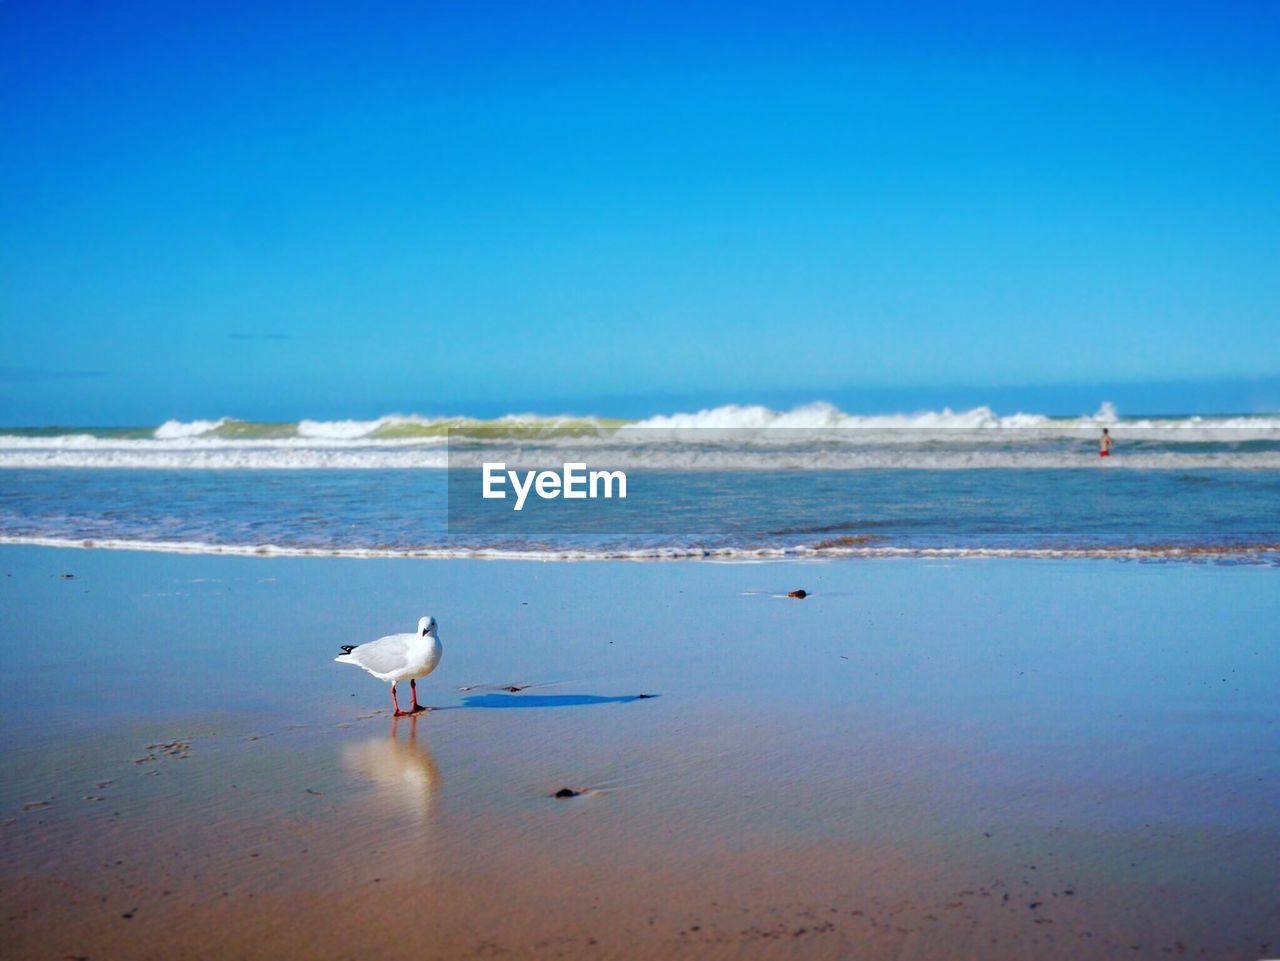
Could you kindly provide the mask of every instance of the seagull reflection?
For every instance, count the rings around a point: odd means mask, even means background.
[[[419,820],[426,820],[430,815],[440,789],[440,772],[425,739],[420,741],[417,733],[418,715],[409,718],[407,736],[398,736],[399,718],[393,719],[389,737],[380,737],[343,745],[342,763],[349,773],[372,784],[375,788],[374,801],[389,811],[412,816]]]

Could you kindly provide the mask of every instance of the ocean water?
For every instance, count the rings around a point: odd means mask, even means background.
[[[0,541],[211,552],[590,558],[889,556],[905,554],[1191,557],[1227,562],[1280,561],[1280,416],[1122,417],[1106,405],[1095,414],[1070,418],[979,409],[865,417],[814,404],[784,413],[757,407],[729,407],[631,422],[590,417],[515,415],[494,420],[389,416],[377,420],[272,424],[220,419],[135,428],[0,429]],[[481,464],[500,461],[513,468],[555,469],[570,461],[628,473],[628,498],[576,501],[531,499],[519,513],[506,501],[481,499]],[[1098,458],[1098,437],[1105,426],[1117,442],[1112,457]]]

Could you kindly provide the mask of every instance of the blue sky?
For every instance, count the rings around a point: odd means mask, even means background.
[[[784,404],[826,398],[862,410],[980,403],[1076,413],[1107,399],[1149,411],[1280,406],[1280,5],[1260,4],[956,5],[751,4],[467,4],[3,3],[0,20],[0,423],[134,423],[222,414],[257,419],[540,410],[629,414],[732,401]]]

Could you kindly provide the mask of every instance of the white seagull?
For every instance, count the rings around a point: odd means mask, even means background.
[[[341,646],[343,653],[334,659],[338,663],[357,665],[382,681],[391,683],[391,693],[396,717],[419,713],[430,709],[418,704],[416,694],[416,679],[429,675],[438,665],[444,651],[437,635],[437,624],[434,617],[428,616],[419,620],[417,633],[392,634],[358,646]],[[413,702],[410,711],[402,711],[399,707],[395,683],[409,679],[413,695]]]

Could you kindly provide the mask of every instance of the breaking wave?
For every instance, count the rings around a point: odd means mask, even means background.
[[[1022,412],[1000,415],[988,407],[895,414],[851,414],[823,402],[781,411],[761,406],[732,405],[634,420],[568,415],[512,414],[493,419],[392,414],[370,420],[310,420],[275,423],[222,418],[166,422],[154,428],[87,429],[11,429],[0,433],[0,468],[303,469],[439,469],[448,466],[447,452],[516,443],[528,452],[571,446],[614,457],[624,455],[637,466],[676,470],[852,470],[878,468],[961,469],[984,468],[1035,469],[1081,467],[1102,426],[1110,429],[1118,444],[1109,466],[1122,469],[1188,469],[1198,467],[1280,469],[1280,416],[1246,415],[1172,418],[1124,417],[1105,402],[1096,412],[1068,418]]]

